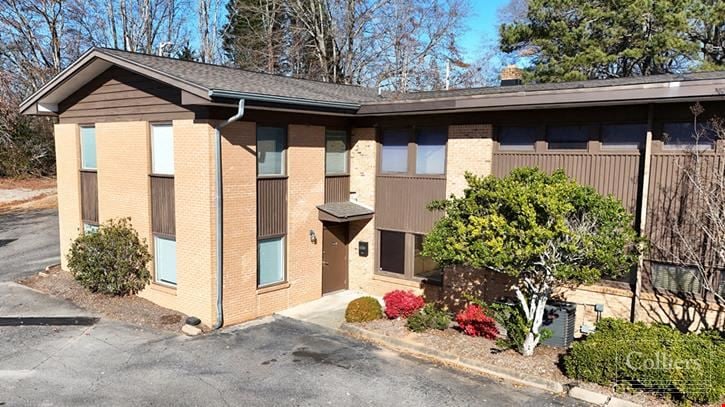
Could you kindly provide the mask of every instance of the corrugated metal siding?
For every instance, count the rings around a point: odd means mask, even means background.
[[[636,208],[638,191],[640,156],[640,152],[634,151],[632,152],[603,152],[594,154],[586,152],[577,153],[571,152],[498,152],[494,154],[492,170],[494,175],[501,177],[506,175],[516,168],[523,167],[536,167],[548,173],[562,168],[569,176],[581,183],[595,187],[601,194],[611,194],[621,200],[626,208],[634,213]]]
[[[446,180],[444,178],[378,176],[376,182],[376,228],[425,234],[429,232],[437,220],[441,217],[442,213],[429,211],[426,206],[432,201],[445,199]]]
[[[152,227],[153,233],[156,233],[171,236],[175,236],[175,204],[174,177],[151,176],[151,197],[152,219]]]
[[[98,197],[97,174],[95,171],[81,171],[80,174],[81,198],[81,203],[82,221],[90,223],[99,223],[98,214]]]
[[[334,202],[345,202],[349,200],[350,190],[350,181],[349,176],[346,175],[342,176],[327,176],[325,179],[325,203]]]
[[[259,178],[257,181],[257,222],[258,238],[264,238],[286,234],[287,228],[287,178]]]
[[[195,114],[181,105],[181,94],[180,90],[131,72],[113,66],[59,104],[59,117],[61,122],[73,123],[142,120],[165,120],[185,118],[193,118]]]

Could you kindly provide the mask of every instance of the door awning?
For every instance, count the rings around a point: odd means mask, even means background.
[[[353,202],[331,202],[317,206],[319,213],[319,219],[322,221],[333,222],[337,222],[337,223],[371,219],[375,213],[372,209]]]

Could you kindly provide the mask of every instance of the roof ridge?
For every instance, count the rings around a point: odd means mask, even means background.
[[[269,76],[303,82],[309,82],[344,87],[375,91],[375,88],[359,85],[328,82],[322,80],[314,79],[301,78],[279,74],[265,72],[224,65],[191,60],[182,59],[140,52],[134,52],[113,48],[96,46],[92,48],[101,52],[106,51],[135,55],[139,55],[147,57],[151,57],[173,61],[186,62],[205,66],[221,68],[225,69]]]

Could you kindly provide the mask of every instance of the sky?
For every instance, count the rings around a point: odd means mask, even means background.
[[[497,13],[498,8],[509,2],[506,0],[471,0],[471,14],[466,20],[468,31],[459,37],[459,43],[462,47],[467,63],[480,57],[482,45],[484,41],[497,41],[498,36]]]

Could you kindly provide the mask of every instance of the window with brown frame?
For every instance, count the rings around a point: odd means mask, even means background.
[[[447,128],[441,127],[422,127],[417,129],[405,128],[397,128],[383,129],[381,136],[380,159],[380,174],[386,175],[431,176],[445,176],[447,139]]]
[[[156,283],[175,286],[177,282],[176,255],[175,220],[174,155],[174,145],[173,128],[170,123],[151,123],[150,128],[151,160],[150,186],[151,190],[151,218],[153,238],[154,266],[154,279]]]

